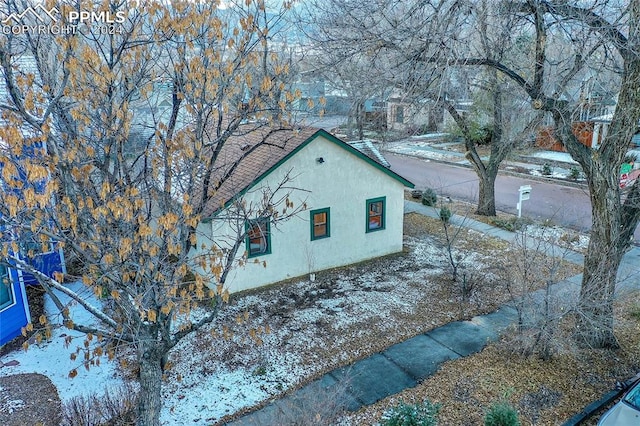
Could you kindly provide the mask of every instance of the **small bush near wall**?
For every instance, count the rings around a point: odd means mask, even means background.
[[[569,178],[573,180],[578,180],[581,176],[581,172],[579,168],[575,166],[572,166],[569,172]]]

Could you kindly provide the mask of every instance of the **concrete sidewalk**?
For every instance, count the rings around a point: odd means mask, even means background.
[[[333,395],[328,399],[340,405],[330,409],[344,409],[354,411],[414,386],[437,371],[444,362],[479,352],[489,343],[496,341],[507,327],[518,320],[516,307],[517,300],[506,304],[493,313],[474,317],[469,321],[458,321],[450,323],[392,346],[381,352],[325,374],[319,379],[262,408],[228,424],[235,426],[258,425],[292,425],[299,416],[317,408],[322,399],[316,395]],[[634,247],[625,257],[620,269],[621,286],[625,291],[640,288],[640,248]],[[517,234],[468,218],[453,215],[450,222],[511,242],[515,240]],[[553,297],[560,297],[566,300],[572,300],[579,290],[582,275],[577,275],[553,286]],[[405,201],[405,213],[415,212],[438,219],[438,210],[415,202]],[[568,260],[582,265],[583,255],[554,245],[555,253],[562,253]],[[526,296],[528,304],[534,304],[545,296],[543,289]]]
[[[293,424],[300,414],[304,414],[306,409],[317,406],[318,395],[334,395],[326,400],[341,404],[335,408],[353,411],[414,386],[437,371],[442,363],[481,351],[487,344],[498,339],[502,331],[517,319],[517,311],[512,307],[504,306],[497,311],[487,315],[477,316],[468,321],[459,321],[450,323],[392,346],[384,351],[330,372],[319,379],[272,403],[261,409],[228,424],[236,426],[253,425],[282,425]]]

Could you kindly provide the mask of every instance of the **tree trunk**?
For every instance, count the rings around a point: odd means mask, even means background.
[[[138,359],[140,371],[140,389],[137,410],[137,426],[158,426],[160,423],[160,413],[162,404],[161,397],[162,371],[162,364],[163,356],[166,351],[162,349],[164,345],[156,339],[155,327],[151,327],[152,329],[141,332],[141,340],[138,347]]]
[[[496,216],[495,193],[495,182],[497,174],[488,172],[483,174],[478,173],[479,179],[479,187],[478,206],[476,214],[486,216]]]
[[[364,130],[365,110],[364,103],[358,102],[357,106],[356,115],[356,121],[358,136],[358,140],[363,140],[364,138]]]
[[[598,176],[593,175],[590,187],[592,207],[592,226],[588,250],[585,257],[583,278],[578,307],[577,340],[580,344],[588,347],[605,348],[618,346],[613,330],[613,303],[618,269],[628,243],[620,240],[621,214],[620,196],[618,192],[616,179],[617,175],[615,165],[600,164]]]

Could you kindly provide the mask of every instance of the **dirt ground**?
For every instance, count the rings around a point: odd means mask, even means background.
[[[0,378],[0,424],[7,426],[24,426],[28,425],[39,426],[56,426],[60,424],[61,416],[61,401],[55,386],[47,377],[39,374],[19,374]]]

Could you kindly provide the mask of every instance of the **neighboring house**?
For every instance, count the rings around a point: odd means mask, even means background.
[[[30,315],[25,286],[38,285],[37,279],[31,274],[9,266],[15,262],[9,261],[0,264],[0,346],[8,342],[21,333],[21,329],[30,322]],[[20,230],[19,247],[19,253],[11,253],[37,270],[54,279],[56,273],[66,273],[63,252],[52,242],[45,244],[28,230]],[[20,181],[32,188],[37,192],[43,189],[43,181],[27,182],[26,172],[19,169]],[[9,238],[8,242],[17,237],[15,230],[0,226],[2,238]],[[20,197],[21,193],[7,186],[4,181],[0,181],[0,188],[4,194],[14,192]],[[34,144],[31,148],[24,148],[23,155],[35,155],[36,150],[43,147]],[[2,169],[2,164],[0,164],[0,172]]]
[[[572,123],[572,131],[578,140],[580,142],[586,146],[596,149],[598,147],[604,133],[600,131],[595,132],[594,128],[602,129],[600,127],[596,127],[594,121],[582,121]],[[537,134],[535,143],[536,147],[547,150],[562,152],[567,152],[564,146],[555,136],[553,126],[544,126],[539,129]]]
[[[598,149],[608,133],[613,114],[609,114],[601,116],[594,117],[586,121],[577,121],[572,124],[572,130],[574,134],[581,143],[594,149]],[[553,126],[547,126],[540,129],[536,140],[536,146],[545,149],[562,152],[566,152],[566,150],[561,142],[556,139],[553,130]],[[629,144],[635,146],[640,146],[640,133],[636,133]]]
[[[267,141],[243,160],[212,198],[198,229],[198,246],[191,255],[210,252],[212,246],[227,250],[237,239],[238,231],[243,230],[245,234],[243,243],[238,251],[238,262],[246,256],[246,262],[232,270],[225,283],[230,293],[258,287],[325,269],[342,266],[397,252],[402,251],[404,188],[414,185],[368,156],[323,130],[305,128],[298,131],[279,131],[268,136]],[[261,135],[249,135],[228,146],[224,157],[230,164],[262,140]],[[265,192],[283,203],[273,206],[272,216],[254,216],[250,213],[244,223],[238,223],[236,209],[250,212],[264,200]],[[273,216],[281,214],[285,200],[292,208],[303,208],[301,212],[286,221],[274,223]]]
[[[373,129],[384,130],[388,128],[388,121],[387,102],[379,98],[365,100],[362,109],[364,124],[373,128]]]
[[[30,313],[26,290],[29,285],[38,285],[38,280],[31,274],[5,265],[0,263],[0,347],[21,334],[21,330],[30,322]],[[51,246],[49,251],[45,253],[39,253],[30,259],[24,254],[19,256],[36,269],[53,279],[56,273],[66,273],[63,255],[61,250]]]
[[[15,269],[0,264],[0,347],[21,334],[22,327],[25,327],[30,321],[30,311],[26,295],[26,291],[21,272]]]
[[[417,132],[421,133],[437,131],[442,129],[444,124],[445,116],[443,108],[437,105],[434,101],[426,99],[418,101],[413,101],[407,99],[399,93],[396,93],[388,98],[386,105],[387,109],[386,118],[387,122],[386,127],[391,130],[407,132],[413,134]]]

